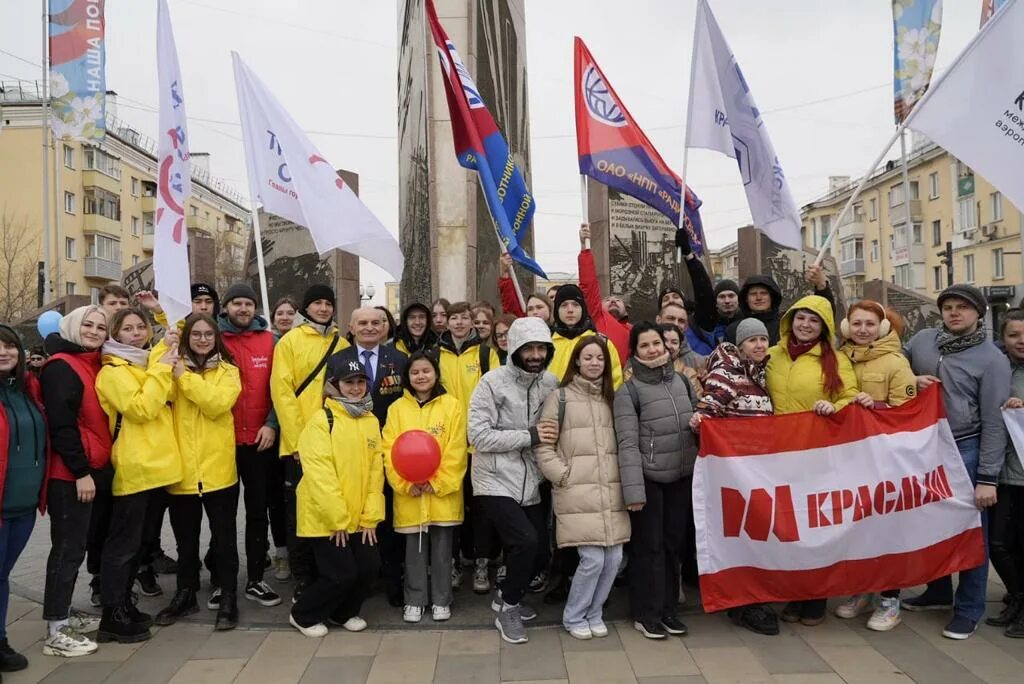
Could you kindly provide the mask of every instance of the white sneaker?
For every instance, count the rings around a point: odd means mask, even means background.
[[[99,628],[100,622],[100,617],[76,610],[71,610],[69,616],[69,625],[72,631],[80,635],[96,632]]]
[[[487,559],[476,559],[473,575],[473,591],[478,594],[485,594],[489,592],[491,587],[488,571]]]
[[[433,621],[446,621],[450,619],[451,615],[451,610],[450,606],[442,606],[434,605],[432,608],[432,617]]]
[[[590,640],[594,635],[590,626],[588,625],[583,625],[583,626],[566,630],[573,637],[579,640]]]
[[[596,622],[589,625],[591,633],[595,638],[603,638],[608,636],[609,631],[606,625],[602,622]]]
[[[68,624],[60,628],[57,632],[46,639],[43,646],[44,655],[64,657],[68,658],[89,655],[97,651],[98,645],[95,641],[75,632]]]
[[[289,613],[289,623],[294,627],[302,634],[307,637],[314,638],[320,638],[325,637],[328,633],[328,629],[326,625],[322,623],[318,623],[309,627],[305,627],[301,626],[295,621],[293,616]]]
[[[347,620],[342,626],[346,631],[353,632],[359,632],[365,630],[368,626],[366,621],[358,615]]]
[[[451,586],[453,590],[459,589],[462,583],[463,578],[461,565],[456,563],[452,565],[451,574]]]
[[[403,613],[403,621],[409,623],[419,623],[422,618],[422,607],[418,606],[405,605]]]
[[[873,594],[858,594],[849,597],[838,606],[835,609],[834,613],[837,617],[845,619],[853,619],[864,613],[872,607],[873,599]]]
[[[882,597],[879,605],[867,622],[868,629],[881,632],[892,630],[901,623],[899,599]]]

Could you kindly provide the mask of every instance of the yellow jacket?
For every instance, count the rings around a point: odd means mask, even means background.
[[[313,413],[323,406],[323,390],[326,365],[297,398],[295,391],[314,369],[329,349],[334,335],[339,333],[337,326],[332,323],[324,335],[310,324],[305,322],[292,329],[279,340],[275,347],[270,384],[272,401],[280,426],[280,456],[286,456],[296,452],[300,434]],[[348,347],[349,343],[341,336],[333,352],[338,352]]]
[[[297,536],[321,538],[342,530],[352,534],[360,528],[374,529],[385,517],[385,503],[383,494],[384,472],[379,422],[371,411],[354,419],[341,403],[333,399],[325,402],[324,408],[315,412],[299,437],[298,450],[303,469],[303,476],[297,488]],[[331,430],[324,409],[330,411],[335,424]]]
[[[826,400],[832,402],[838,410],[850,403],[859,391],[857,378],[849,359],[846,355],[836,351],[838,370],[844,387],[838,394],[832,395],[825,392],[821,361],[821,345],[816,345],[793,361],[786,346],[791,333],[793,317],[797,309],[809,309],[821,317],[829,340],[834,339],[835,323],[831,304],[825,299],[814,294],[797,300],[780,320],[780,341],[769,349],[769,359],[766,370],[767,386],[776,414],[783,414],[810,411],[818,400]]]
[[[241,390],[240,373],[234,365],[221,361],[215,368],[198,372],[188,370],[176,381],[177,393],[172,410],[183,469],[181,481],[167,488],[172,495],[207,493],[230,487],[238,481],[235,457],[235,441],[232,408]]]
[[[102,368],[97,376],[96,389],[101,406],[110,418],[109,425],[112,436],[117,430],[117,438],[113,445],[111,459],[114,467],[113,492],[114,496],[124,496],[174,484],[182,479],[182,461],[178,448],[170,402],[174,393],[174,382],[171,366],[163,363],[151,363],[147,371],[116,356],[104,355]],[[119,432],[116,427],[118,415],[121,419]]]
[[[480,342],[475,333],[464,342],[460,350],[456,351],[449,332],[444,332],[438,344],[439,353],[438,357],[441,374],[441,382],[447,393],[458,400],[463,407],[463,411],[467,413],[470,398],[482,375]],[[489,351],[489,371],[500,367],[500,360],[494,348],[487,344]]]
[[[466,411],[458,400],[446,393],[439,394],[421,406],[416,398],[407,390],[389,409],[383,433],[385,466],[387,478],[394,492],[394,529],[414,528],[435,523],[462,523],[464,516],[463,479],[467,469],[467,425]],[[401,434],[410,430],[423,430],[433,435],[441,450],[441,462],[438,471],[429,481],[434,493],[425,493],[416,498],[409,493],[413,483],[402,478],[394,469],[391,454],[392,446]]]
[[[870,395],[874,401],[896,406],[903,404],[916,396],[916,377],[912,370],[909,361],[902,355],[900,338],[893,329],[884,337],[868,345],[855,345],[852,340],[847,340],[839,350],[852,361],[854,371],[857,377],[860,390]]]
[[[572,339],[565,337],[558,333],[552,333],[552,339],[555,349],[554,355],[546,370],[551,373],[561,382],[566,372],[574,348],[580,337],[597,334],[588,331],[582,335]],[[619,354],[616,347],[610,339],[604,338],[611,356],[613,389],[618,390],[623,382],[623,373]]]

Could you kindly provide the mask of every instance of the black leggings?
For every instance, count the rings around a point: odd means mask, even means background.
[[[1024,593],[1024,486],[1000,484],[997,490],[997,502],[990,511],[989,526],[990,559],[994,568],[1010,594],[1017,595]]]

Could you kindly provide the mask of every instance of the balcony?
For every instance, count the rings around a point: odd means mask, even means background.
[[[151,233],[144,233],[142,236],[142,247],[143,251],[153,252],[154,248],[154,235]]]
[[[98,187],[119,196],[121,192],[121,181],[98,170],[85,169],[82,174],[82,179],[83,187]]]
[[[865,273],[864,258],[856,258],[846,261],[840,262],[840,277],[863,276]]]
[[[848,221],[839,227],[839,238],[840,242],[859,237],[863,237],[865,233],[865,226],[862,218],[857,217]]]
[[[140,198],[141,206],[142,213],[154,213],[156,210],[156,196],[144,195]]]
[[[121,274],[121,266],[119,262],[97,257],[86,257],[84,260],[84,267],[85,277],[109,281],[116,281],[120,280]]]
[[[889,212],[890,224],[894,226],[907,223],[907,205],[902,202],[896,206],[890,207]],[[922,219],[922,206],[920,200],[911,200],[909,203],[911,222],[920,222]]]
[[[926,254],[924,244],[914,244],[909,246],[895,248],[891,254],[892,262],[894,267],[909,264],[922,264],[926,262]]]
[[[186,216],[186,225],[190,232],[193,231],[200,231],[206,233],[210,233],[209,223],[205,218],[192,215]]]
[[[97,214],[83,214],[83,231],[87,234],[98,233],[115,237],[120,238],[122,229],[120,221]]]

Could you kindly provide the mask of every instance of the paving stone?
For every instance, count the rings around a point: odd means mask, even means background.
[[[148,642],[140,642],[132,644],[124,644],[113,642],[99,644],[98,650],[93,654],[86,657],[87,661],[94,662],[101,661],[118,663],[126,661],[142,648],[146,646]],[[69,662],[77,662],[74,659]]]
[[[415,631],[386,633],[383,637],[367,681],[374,684],[411,684],[415,682],[432,682],[441,640],[441,632]]]
[[[30,645],[47,637],[47,623],[41,619],[24,617],[6,627],[9,645],[17,651],[24,652],[27,656]]]
[[[1014,682],[1018,684],[1022,679],[1021,661],[995,645],[989,640],[976,635],[966,640],[958,641],[947,639],[941,636],[941,628],[934,625],[944,623],[942,619],[935,621],[920,618],[912,613],[905,623],[925,640],[957,662],[976,677],[987,682]]]
[[[616,631],[618,635],[635,674],[638,678],[649,677],[662,677],[699,675],[700,671],[686,647],[683,639],[674,638],[658,641],[647,639],[634,629],[631,622],[616,624]]]
[[[587,651],[600,651],[623,650],[623,645],[616,629],[609,629],[609,633],[607,637],[584,640],[573,638],[565,629],[557,630],[559,634],[561,645],[564,652]]]
[[[692,676],[675,676],[653,677],[637,677],[638,684],[707,684],[704,676],[694,675]]]
[[[9,684],[36,684],[68,661],[59,657],[44,656],[41,652],[42,640],[22,651],[29,661],[29,666],[24,670],[4,674],[4,683]]]
[[[951,658],[908,626],[902,625],[888,632],[873,632],[865,628],[861,633],[868,644],[914,680],[931,684],[972,684],[983,681],[976,677],[959,663]]]
[[[224,658],[220,659],[197,659],[186,662],[170,681],[170,684],[222,684],[226,682],[232,682],[246,664],[246,658]]]
[[[355,633],[344,631],[331,631],[322,641],[314,656],[315,658],[326,657],[373,656],[377,653],[382,637],[382,633],[369,631]]]
[[[442,634],[439,655],[485,655],[500,652],[499,643],[501,638],[496,630],[488,631],[450,631]]]
[[[234,629],[230,631],[222,632],[213,632],[209,638],[191,657],[195,660],[220,659],[243,659],[247,660],[253,656],[266,638],[268,633],[264,631]]]
[[[373,656],[360,655],[362,656],[330,657],[316,657],[311,660],[299,684],[363,684],[367,679],[374,660]]]
[[[501,669],[500,673],[503,681],[561,679],[568,677],[557,628],[548,629],[528,629],[529,642],[522,644],[511,644],[501,641],[500,646]]]
[[[169,628],[164,628],[155,632],[155,636],[142,647],[136,651],[115,670],[106,681],[115,684],[137,684],[141,682],[168,682],[200,646],[207,641],[211,633],[209,626],[179,624]]]
[[[778,635],[769,636],[757,634],[744,629],[739,636],[742,640],[768,672],[772,674],[803,673],[831,673],[833,669],[802,639],[791,632],[782,632]]]
[[[716,614],[695,614],[685,616],[684,620],[688,628],[688,634],[682,638],[687,648],[702,647],[720,647],[731,646],[740,647],[744,646],[739,630],[724,615]],[[632,628],[632,622],[627,625]]]
[[[868,645],[858,646],[847,646],[815,645],[815,649],[819,654],[846,682],[859,681],[877,681],[897,675],[904,681],[911,681],[901,672],[899,668],[877,651]]]
[[[569,679],[546,679],[544,680],[503,680],[503,684],[569,684]]]
[[[120,664],[115,661],[93,661],[87,657],[83,657],[76,660],[70,660],[54,670],[47,676],[41,680],[45,684],[87,684],[103,682]]]
[[[584,682],[596,684],[631,684],[637,681],[624,650],[613,650],[611,651],[577,651],[565,652],[564,657],[567,671],[571,682]]]
[[[836,674],[816,673],[791,673],[789,674],[777,674],[773,675],[772,680],[775,684],[844,684],[844,680]]]
[[[28,600],[19,598],[15,596],[11,596],[9,601],[6,624],[9,625],[28,614],[32,611],[38,608],[38,604]]]
[[[702,674],[709,684],[715,684],[736,682],[745,684],[764,683],[772,683],[772,677],[747,647],[701,647],[688,649]]]
[[[469,655],[439,655],[434,674],[434,682],[441,684],[497,684],[500,680],[500,655],[496,650],[494,653]]]
[[[243,683],[263,684],[267,682],[294,682],[300,679],[315,651],[320,645],[320,640],[306,637],[295,631],[289,632],[271,632],[259,647],[254,655],[239,674],[236,682]]]
[[[791,631],[813,647],[820,646],[864,646],[865,642],[863,637],[848,624],[848,622],[828,617],[824,623],[816,626],[807,626],[797,623],[790,626]]]

